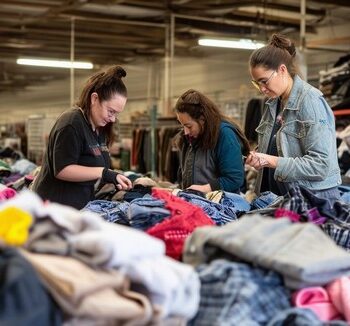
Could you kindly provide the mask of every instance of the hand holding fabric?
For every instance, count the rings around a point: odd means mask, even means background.
[[[253,151],[251,151],[247,158],[246,163],[247,164],[251,166],[257,170],[259,170],[265,167],[267,167],[275,169],[277,166],[278,156],[275,156],[257,152]]]
[[[253,167],[258,170],[259,170],[265,167],[274,168],[278,167],[277,166],[278,158],[279,157],[266,154],[253,151],[251,151],[246,160],[246,164],[247,164]]]
[[[117,182],[118,182],[117,187],[119,190],[130,190],[132,187],[132,182],[127,177],[122,174],[117,174],[116,178]]]
[[[125,176],[113,170],[105,168],[103,171],[102,176],[102,181],[106,183],[113,183],[120,190],[129,190],[132,188],[132,184],[130,180]]]

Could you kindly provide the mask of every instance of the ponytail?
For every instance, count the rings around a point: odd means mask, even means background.
[[[249,61],[250,67],[254,68],[258,66],[262,66],[267,69],[272,70],[277,70],[282,63],[287,67],[287,69],[292,78],[297,74],[297,68],[295,63],[296,53],[296,49],[294,43],[289,39],[282,35],[277,34],[273,34],[270,39],[268,44],[261,48],[254,51],[251,55]]]

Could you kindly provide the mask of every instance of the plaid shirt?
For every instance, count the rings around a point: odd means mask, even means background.
[[[196,325],[221,326],[226,325],[241,326],[247,326],[264,325],[270,320],[279,312],[290,307],[289,297],[290,293],[288,289],[284,287],[282,280],[278,273],[268,270],[260,268],[254,268],[247,264],[230,262],[222,259],[211,261],[210,265],[202,264],[197,267],[201,283],[201,298],[199,310],[196,316],[187,324],[192,326]]]
[[[295,308],[291,308],[281,312],[266,325],[269,326],[347,326],[349,325],[346,321],[336,320],[324,322],[320,321],[313,311],[309,309]]]

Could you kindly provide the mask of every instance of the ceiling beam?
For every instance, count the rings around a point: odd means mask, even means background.
[[[344,44],[348,45],[348,49],[350,50],[350,36],[346,37],[342,37],[325,39],[313,40],[307,41],[307,46],[313,47],[323,45],[344,45]]]
[[[350,7],[350,2],[347,0],[318,0],[316,1],[312,1],[310,2],[315,2],[316,4],[320,4],[331,5],[347,7]]]
[[[247,7],[254,7],[257,9],[261,8],[266,10],[271,9],[280,10],[290,12],[295,12],[300,13],[300,5],[289,5],[281,3],[275,3],[267,1],[237,1],[235,2],[231,1],[227,4],[215,3],[211,0],[205,1],[201,0],[201,4],[206,6],[207,9],[191,7],[191,4],[187,5],[176,6],[172,7],[177,10],[178,14],[179,12],[190,14],[199,14],[203,15],[203,11],[207,11],[208,16],[212,12],[216,10],[234,10],[240,7],[242,8]],[[316,9],[308,7],[306,9],[306,14],[317,16],[323,16],[327,13],[325,9]]]

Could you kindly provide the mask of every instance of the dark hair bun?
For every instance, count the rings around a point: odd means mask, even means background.
[[[125,77],[126,75],[126,71],[120,66],[116,66],[115,68],[115,72],[118,77],[121,78]]]
[[[296,53],[296,49],[294,43],[289,39],[282,35],[277,34],[273,34],[271,38],[270,37],[269,45],[285,50],[293,57],[295,57]]]
[[[107,70],[106,75],[110,76],[115,78],[116,77],[120,79],[126,76],[126,71],[120,66],[116,65],[111,67]]]

